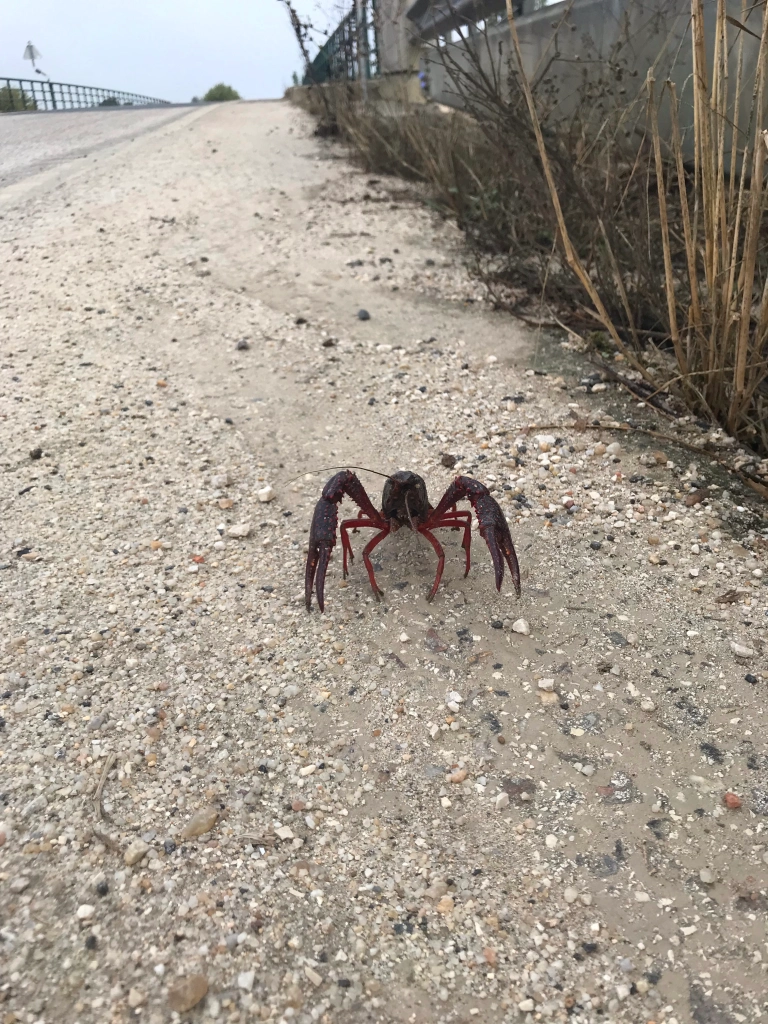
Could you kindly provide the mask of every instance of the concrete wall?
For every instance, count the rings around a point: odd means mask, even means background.
[[[623,103],[636,96],[643,87],[648,69],[655,64],[657,96],[667,76],[674,80],[682,105],[680,118],[683,129],[693,127],[691,74],[690,3],[684,0],[575,0],[562,28],[554,28],[566,12],[567,4],[563,1],[520,16],[517,23],[525,69],[530,79],[551,60],[548,71],[553,91],[552,117],[568,119],[586,92],[592,97],[594,120],[601,119],[601,104]],[[507,85],[511,35],[506,21],[469,36],[467,42],[452,42],[440,50],[434,43],[423,42],[423,57],[428,69],[430,98],[456,108],[464,105],[448,70],[451,64],[468,67],[467,49],[471,47],[486,72],[495,71]],[[747,126],[759,40],[729,25],[729,44],[732,53],[731,88],[735,92],[736,49],[739,35],[744,35],[745,86],[742,90],[740,124]],[[705,5],[706,36],[710,44],[714,38],[715,3]],[[746,24],[753,33],[760,34],[762,11],[754,8]],[[639,103],[635,122],[627,130],[641,130],[645,120],[644,104]],[[669,128],[666,102],[659,117],[662,136]],[[729,2],[729,14],[741,20],[740,3]],[[605,60],[610,59],[614,71],[606,72]]]

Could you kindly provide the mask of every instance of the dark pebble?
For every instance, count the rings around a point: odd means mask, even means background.
[[[347,988],[351,987],[351,980],[344,978],[340,978],[337,982],[338,986],[342,988]]]
[[[502,620],[493,620],[491,623],[491,627],[495,629],[501,629],[503,628],[503,624]]]
[[[372,318],[371,317],[368,311],[364,309],[360,309],[357,314],[357,318],[362,321],[366,321]]]
[[[172,839],[169,838],[163,841],[163,846],[166,854],[171,855],[176,849],[176,842]]]
[[[85,940],[85,945],[86,949],[90,950],[94,950],[97,945],[97,937],[93,934],[89,934]]]
[[[591,549],[596,550],[596,551],[601,549],[601,542],[597,541],[592,541],[590,544]]]
[[[457,457],[448,453],[443,453],[441,457],[441,465],[447,468],[453,468],[457,461]]]
[[[43,454],[43,450],[40,446],[30,451],[30,458],[33,460],[37,460],[41,459]]]
[[[326,348],[330,348],[336,346],[338,340],[334,338],[325,338],[322,343],[322,347]]]
[[[100,897],[104,897],[109,893],[109,888],[108,884],[104,879],[97,884],[96,888],[96,892]]]
[[[236,344],[236,350],[242,351],[246,351],[250,349],[250,344],[248,340],[243,338],[239,340]]]
[[[745,675],[745,681],[755,686],[758,682],[758,678],[754,675],[749,673]]]

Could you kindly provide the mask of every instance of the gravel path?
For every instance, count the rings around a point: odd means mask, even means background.
[[[0,318],[0,606],[4,626],[0,649],[0,1010],[3,1022],[265,1021],[327,1024],[550,1021],[727,1024],[765,1019],[768,899],[765,521],[711,464],[609,428],[625,400],[557,343],[542,342],[490,308],[462,267],[456,230],[421,206],[401,182],[370,179],[314,138],[304,114],[277,102],[199,110],[104,152],[86,170],[76,163],[0,190]],[[424,600],[435,570],[433,551],[408,530],[388,539],[374,554],[384,601],[374,602],[360,558],[342,581],[339,547],[328,574],[325,616],[304,610],[303,574],[309,522],[324,482],[345,461],[385,472],[408,467],[424,475],[434,504],[458,471],[488,483],[507,516],[522,566],[523,597],[517,602],[508,577],[498,595],[484,541],[474,532],[472,572],[464,579],[460,535],[445,532],[446,573],[433,605]],[[376,503],[382,479],[359,473]]]

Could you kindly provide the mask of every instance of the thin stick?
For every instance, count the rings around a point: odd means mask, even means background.
[[[112,767],[116,759],[117,755],[113,752],[108,754],[94,795],[94,809],[97,819],[102,820],[104,813],[102,803],[102,795],[107,779],[108,774]]]

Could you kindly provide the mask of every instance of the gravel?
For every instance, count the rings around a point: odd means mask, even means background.
[[[730,476],[673,445],[650,465],[642,436],[610,428],[641,411],[613,389],[580,385],[587,370],[569,343],[549,342],[544,374],[531,338],[489,309],[461,263],[456,231],[386,181],[359,175],[314,137],[303,115],[280,103],[215,108],[108,153],[89,173],[65,181],[51,204],[0,192],[6,274],[0,286],[7,329],[0,350],[0,591],[5,629],[0,648],[0,871],[5,969],[0,991],[6,1021],[202,1020],[225,1021],[646,1021],[757,1020],[764,1013],[763,922],[766,903],[768,752],[761,723],[766,683],[765,519]],[[434,504],[458,471],[486,481],[507,515],[521,562],[524,597],[517,603],[509,579],[497,594],[489,555],[475,529],[472,572],[464,579],[460,536],[445,531],[446,571],[434,604],[424,599],[434,574],[433,550],[402,530],[375,551],[384,601],[374,602],[360,559],[343,581],[338,547],[328,573],[325,616],[304,611],[303,584],[308,524],[325,479],[344,462],[385,471],[410,467],[425,477]],[[350,313],[364,302],[377,313],[363,328]],[[359,472],[376,503],[381,479]],[[705,483],[709,496],[688,506],[686,496]]]

